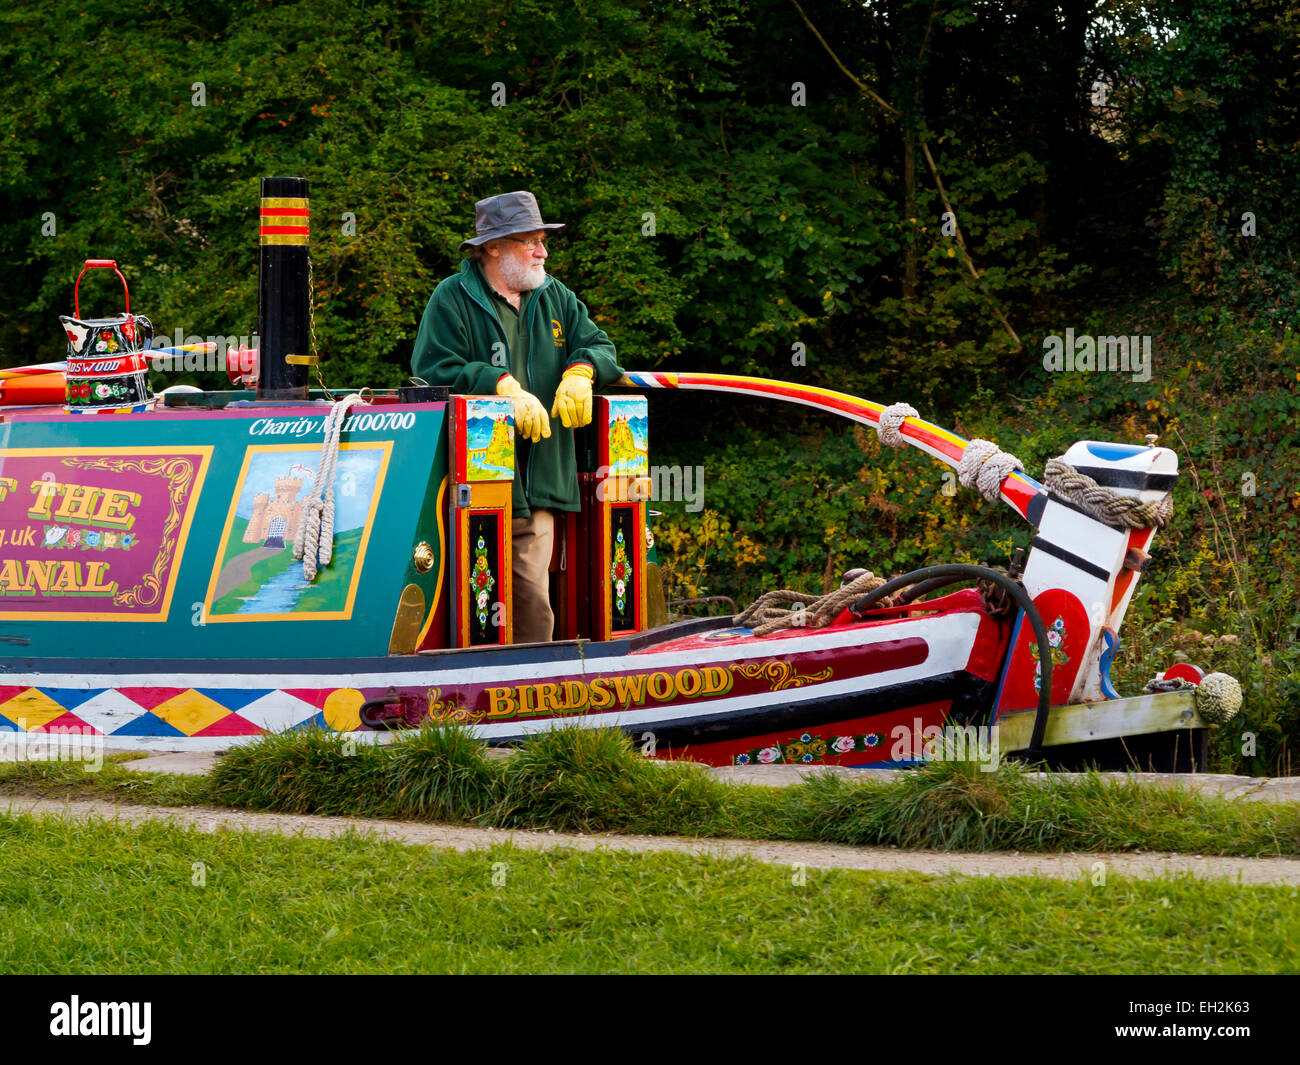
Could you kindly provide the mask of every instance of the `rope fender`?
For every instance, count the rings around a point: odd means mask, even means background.
[[[302,560],[304,580],[309,583],[314,581],[319,565],[327,565],[332,557],[335,511],[333,484],[342,428],[348,412],[354,406],[362,402],[360,394],[350,394],[333,405],[326,416],[323,428],[324,442],[313,485],[304,506],[293,548],[293,560]]]

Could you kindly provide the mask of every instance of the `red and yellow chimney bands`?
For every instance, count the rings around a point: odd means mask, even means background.
[[[295,245],[306,246],[309,242],[309,199],[304,197],[262,197],[260,201],[259,245]]]

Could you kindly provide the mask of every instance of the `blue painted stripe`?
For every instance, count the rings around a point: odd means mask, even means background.
[[[1086,443],[1086,450],[1097,457],[1106,461],[1120,461],[1130,458],[1135,455],[1151,450],[1150,446],[1142,445],[1133,445],[1110,442],[1099,442],[1091,441]]]
[[[1121,698],[1110,679],[1110,670],[1119,642],[1117,635],[1108,629],[1104,629],[1102,634],[1103,650],[1099,663],[1100,679],[1102,691],[1106,698],[1111,699]]]
[[[996,724],[1000,715],[1000,703],[1002,694],[1006,684],[1014,651],[1022,624],[1025,619],[1025,610],[1018,608],[1015,622],[1010,636],[1002,672],[993,701],[994,709],[991,724]]]

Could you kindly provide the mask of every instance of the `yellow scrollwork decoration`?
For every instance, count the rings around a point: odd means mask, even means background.
[[[747,664],[734,664],[730,667],[742,676],[752,680],[768,680],[771,684],[770,690],[777,691],[829,680],[833,674],[832,668],[828,666],[818,672],[802,674],[788,661],[775,661]]]
[[[430,687],[427,691],[428,715],[431,721],[437,724],[471,724],[479,720],[482,715],[474,712],[465,706],[458,694],[453,693],[444,698],[439,687]]]

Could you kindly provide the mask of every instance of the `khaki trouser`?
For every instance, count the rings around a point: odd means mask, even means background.
[[[512,520],[513,636],[516,644],[552,641],[554,617],[549,598],[549,568],[553,551],[555,528],[553,511],[533,509],[530,517]]]

